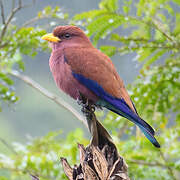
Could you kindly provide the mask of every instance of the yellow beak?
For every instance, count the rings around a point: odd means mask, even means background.
[[[50,42],[57,42],[61,41],[61,39],[53,35],[53,33],[47,33],[49,34],[45,34],[45,35],[41,37],[41,39],[46,40]]]

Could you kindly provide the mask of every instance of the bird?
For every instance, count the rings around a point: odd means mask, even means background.
[[[147,138],[155,147],[160,148],[160,145],[154,136],[155,136],[155,132],[153,128],[145,121],[139,116],[135,107],[135,106],[130,98],[122,80],[117,72],[115,67],[109,57],[93,46],[90,40],[82,29],[76,26],[72,25],[66,25],[64,26],[59,26],[55,27],[52,33],[45,34],[42,39],[50,42],[50,46],[52,50],[49,61],[49,66],[56,84],[59,88],[76,100],[80,99],[81,94],[91,101],[97,106],[106,108],[115,113],[129,120],[139,127],[144,134]]]

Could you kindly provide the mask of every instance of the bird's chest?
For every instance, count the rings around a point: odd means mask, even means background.
[[[68,89],[72,88],[73,84],[73,79],[72,72],[70,67],[66,62],[63,55],[59,55],[61,56],[55,56],[55,57],[53,56],[51,57],[49,63],[50,69],[52,73],[57,86],[67,93],[69,94],[68,91],[69,93]]]
[[[64,55],[59,55],[58,57],[55,53],[56,56],[52,55],[49,62],[50,68],[57,86],[61,89],[67,94],[71,96],[71,97],[75,99],[79,98],[80,94],[80,92],[87,97],[87,98],[92,100],[95,101],[97,100],[97,97],[88,89],[84,86],[78,81],[76,80],[72,74],[72,70],[70,66],[70,65],[67,64],[67,60],[64,57]]]

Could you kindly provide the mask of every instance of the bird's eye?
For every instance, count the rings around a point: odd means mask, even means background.
[[[63,36],[67,39],[68,39],[72,36],[68,33],[67,33]]]

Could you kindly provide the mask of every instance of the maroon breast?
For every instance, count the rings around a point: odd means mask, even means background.
[[[68,64],[64,58],[63,52],[61,52],[58,50],[55,51],[53,51],[50,58],[49,65],[55,81],[57,86],[61,89],[67,94],[71,96],[72,98],[77,99],[78,99],[80,95],[79,92],[83,94],[86,97],[94,102],[98,101],[98,97],[88,89],[86,87],[79,83],[80,82],[73,77],[71,68]]]

